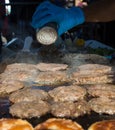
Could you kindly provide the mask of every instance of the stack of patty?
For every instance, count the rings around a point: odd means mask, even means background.
[[[57,64],[51,63],[47,64],[49,63],[43,64],[45,63],[41,63],[34,65],[36,64],[19,63],[13,63],[15,64],[11,64],[7,65],[6,70],[5,68],[4,74],[3,72],[0,76],[0,81],[3,82],[5,80],[17,80],[30,83],[34,83],[33,82],[37,84],[38,85],[51,85],[62,84],[66,82],[68,82],[68,80],[69,80],[65,70],[67,69],[68,65],[64,64]]]
[[[109,84],[100,84],[95,85],[92,85],[87,87],[87,91],[90,97],[91,95],[92,99],[91,100],[90,99],[88,103],[91,109],[97,113],[102,114],[107,114],[111,115],[115,114],[115,85]]]
[[[79,66],[77,70],[74,72],[73,72],[71,77],[74,81],[75,84],[98,84],[109,83],[113,83],[115,81],[114,76],[114,72],[115,72],[114,68],[113,68],[110,66],[98,64],[85,64],[80,66]]]

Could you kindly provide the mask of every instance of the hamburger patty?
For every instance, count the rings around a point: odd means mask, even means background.
[[[87,91],[89,94],[90,95],[94,97],[102,97],[115,98],[115,85],[109,84],[95,84],[87,87]]]
[[[69,65],[64,64],[52,63],[40,63],[36,65],[37,69],[39,69],[41,71],[53,71],[66,70],[68,66]]]
[[[83,116],[85,114],[89,114],[90,112],[90,108],[87,102],[83,100],[79,100],[81,101],[74,102],[68,101],[60,102],[56,102],[51,105],[51,111],[52,115],[56,116],[57,117],[68,117],[72,118],[76,117],[74,118],[81,116]]]
[[[9,80],[5,81],[1,81],[3,82],[0,84],[0,95],[5,94],[9,94],[20,89],[24,87],[24,83],[20,81],[16,80]]]
[[[28,87],[23,89],[22,89],[13,93],[9,96],[9,100],[14,103],[24,101],[30,101],[39,100],[37,101],[42,100],[46,100],[50,98],[50,97],[46,91],[45,93],[45,91],[40,89],[37,87]]]
[[[79,66],[77,72],[79,72],[75,75],[79,74],[78,75],[82,74],[81,75],[97,74],[103,74],[110,73],[112,71],[112,67],[110,66],[98,64],[87,64]]]
[[[55,71],[57,72],[51,71],[53,72],[50,71],[46,72],[40,72],[40,74],[36,76],[35,80],[33,81],[39,85],[58,85],[63,84],[69,82],[69,79],[66,73],[67,72],[61,71]]]
[[[112,67],[110,66],[105,65],[93,64],[84,64],[86,65],[82,65],[77,68],[77,70],[72,73],[71,77],[75,83],[76,84],[95,84],[99,83],[97,84],[102,83],[111,83],[115,81],[114,77],[114,73],[112,72],[114,72]]]
[[[111,83],[115,82],[114,76],[112,75],[99,75],[101,74],[97,75],[93,75],[95,74],[89,75],[83,75],[77,76],[73,74],[72,77],[72,78],[74,82],[74,84],[78,84],[76,85],[83,84],[81,85],[86,84],[100,84]]]
[[[18,71],[16,72],[21,71],[28,71],[35,72],[33,71],[37,70],[36,65],[27,63],[15,63],[7,65],[6,69],[5,69],[4,73],[7,72],[7,73],[10,72],[15,72]]]
[[[0,75],[0,79],[1,81],[6,80],[17,80],[25,82],[30,82],[34,81],[34,80],[37,74],[38,76],[39,73],[40,72],[35,70],[33,71],[32,72],[28,70],[28,71],[23,70],[19,71],[12,71],[14,70],[7,72],[7,71],[3,73]]]
[[[76,110],[73,116],[73,117],[77,117],[82,116],[86,114],[90,114],[91,109],[87,101],[83,100],[81,100],[76,102],[75,101],[75,106]]]
[[[37,69],[35,65],[31,64],[23,63],[15,63],[7,65],[6,69],[5,69],[4,73],[1,74],[1,80],[3,81],[4,80],[8,80],[12,79],[13,80],[26,81],[31,82],[29,81],[34,81],[34,78],[37,77],[35,76],[39,74],[39,70]]]
[[[65,101],[63,102],[54,102],[51,106],[51,114],[55,116],[56,117],[72,117],[75,112],[76,108],[75,109],[75,104],[73,102],[69,101]]]
[[[111,99],[104,97],[100,98],[95,98],[91,99],[88,103],[92,111],[95,111],[96,113],[103,114],[107,114],[111,115],[115,114],[115,99]]]
[[[51,90],[48,92],[51,97],[52,97],[54,101],[76,101],[80,99],[83,99],[85,97],[86,93],[86,89],[82,87],[75,85],[77,86],[73,85],[70,85],[72,86],[62,86],[55,88],[52,90]]]
[[[9,113],[13,116],[23,118],[28,118],[37,117],[41,117],[43,115],[47,114],[50,110],[50,106],[47,102],[40,100],[36,100],[38,101],[30,101],[32,102],[28,101],[24,101],[13,104],[9,109]]]

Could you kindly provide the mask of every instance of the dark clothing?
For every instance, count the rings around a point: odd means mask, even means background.
[[[5,0],[0,0],[0,19],[3,19],[5,16]]]
[[[0,55],[1,57],[2,49],[2,45],[1,34],[0,36]]]
[[[5,0],[0,0],[0,61],[1,61],[2,47],[2,42],[1,35],[3,27],[3,24],[6,12],[5,14]]]
[[[38,5],[38,2],[39,4],[41,0],[36,1],[38,0],[11,0],[10,1],[12,4],[11,8],[12,6],[10,18],[11,22],[15,22],[13,23],[17,22],[16,23],[20,20],[25,21],[31,21],[32,16],[35,11],[35,10]]]

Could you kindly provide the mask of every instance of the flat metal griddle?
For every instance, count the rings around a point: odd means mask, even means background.
[[[101,114],[96,113],[94,112],[89,113],[91,114],[87,114],[83,116],[81,116],[77,118],[67,118],[69,119],[73,119],[71,120],[75,121],[81,125],[83,125],[81,126],[85,129],[83,130],[87,130],[89,126],[93,123],[97,121],[107,120],[111,119],[115,119],[115,115]],[[10,101],[9,103],[8,97],[0,97],[0,118],[15,118],[13,117],[9,114]],[[35,117],[30,119],[25,119],[28,120],[33,126],[37,126],[36,125],[45,121],[50,118],[56,118],[56,117],[50,114],[47,114],[39,118]],[[51,90],[52,86],[51,88],[47,87],[43,86],[45,87],[41,86],[43,87],[39,87],[39,89],[43,89],[47,91]]]

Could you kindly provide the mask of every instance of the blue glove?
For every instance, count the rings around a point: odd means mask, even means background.
[[[58,34],[60,35],[72,28],[78,25],[83,23],[85,20],[84,14],[81,8],[79,7],[73,7],[69,9],[64,8],[60,7],[57,6],[53,4],[48,1],[44,1],[46,2],[41,3],[37,8],[34,14],[33,15],[32,19],[32,23],[31,23],[34,28],[37,29],[35,28],[40,28],[46,24],[47,23],[52,22],[56,22],[58,26]]]

